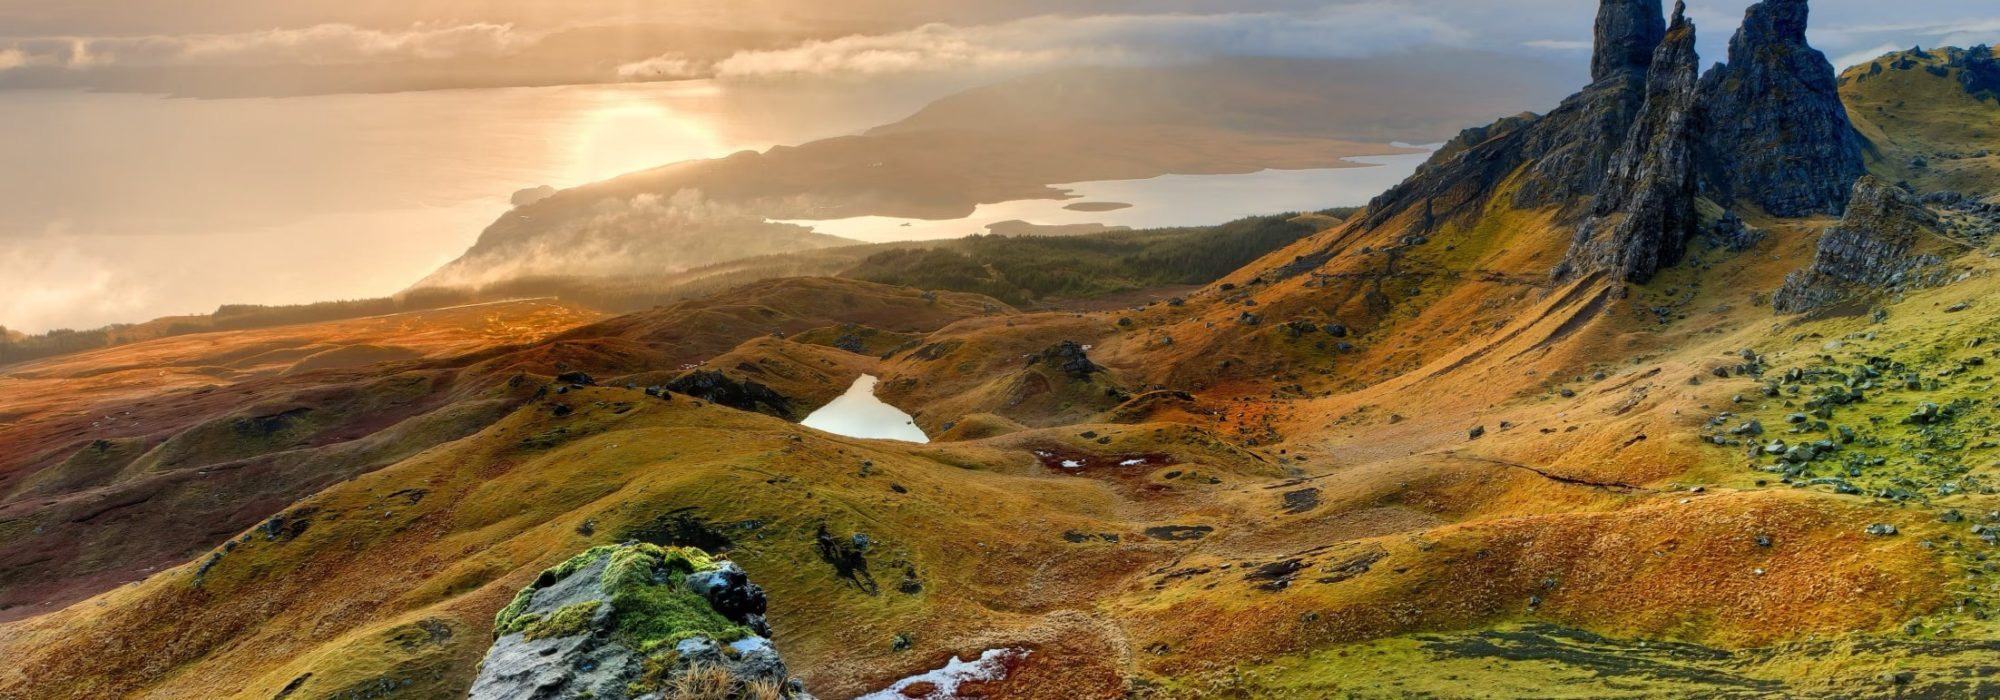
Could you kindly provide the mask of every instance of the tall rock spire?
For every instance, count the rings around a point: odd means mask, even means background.
[[[1644,103],[1620,149],[1614,156],[1603,188],[1595,202],[1595,213],[1579,229],[1569,255],[1554,275],[1559,279],[1603,271],[1625,281],[1643,282],[1680,259],[1695,225],[1696,170],[1695,153],[1702,116],[1696,97],[1699,75],[1695,25],[1685,17],[1685,4],[1677,2],[1671,26],[1652,58],[1646,82]]]
[[[1809,9],[1807,0],[1765,0],[1748,8],[1743,26],[1730,41],[1729,60],[1702,77],[1701,97],[1711,116],[1704,152],[1704,181],[1710,195],[1718,201],[1748,200],[1779,217],[1842,213],[1855,181],[1865,172],[1861,137],[1852,128],[1838,95],[1834,68],[1824,55],[1807,44],[1806,32]]]
[[[1665,36],[1667,27],[1663,17],[1661,0],[1602,0],[1595,26],[1595,48],[1591,68],[1593,81],[1600,81],[1627,73],[1644,74],[1650,65],[1656,48]]]

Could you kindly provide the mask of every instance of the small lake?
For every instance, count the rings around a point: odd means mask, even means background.
[[[929,443],[928,437],[914,422],[910,415],[882,401],[874,394],[879,378],[869,375],[863,375],[857,379],[843,395],[811,414],[800,423],[804,426],[831,433],[865,439],[883,439],[919,443]]]
[[[1296,170],[1270,170],[1234,175],[1167,175],[1143,180],[1097,181],[1053,185],[1078,197],[1070,200],[1018,200],[978,206],[971,216],[946,221],[873,216],[831,220],[794,220],[783,222],[812,227],[815,231],[869,242],[947,239],[986,233],[990,224],[1017,220],[1044,226],[1095,224],[1139,229],[1219,224],[1244,217],[1362,205],[1408,176],[1431,155],[1427,153],[1347,158],[1360,167]],[[1069,207],[1080,202],[1130,205],[1110,211],[1080,211]]]

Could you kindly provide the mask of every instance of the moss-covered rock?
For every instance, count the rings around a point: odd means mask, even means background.
[[[545,571],[495,616],[496,636],[469,696],[483,700],[554,697],[637,698],[696,696],[718,698],[759,697],[808,698],[766,638],[764,595],[736,565],[691,548],[664,548],[646,543],[595,547]]]

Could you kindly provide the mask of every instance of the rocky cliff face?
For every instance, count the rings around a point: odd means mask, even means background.
[[[801,684],[793,678],[767,637],[764,593],[733,563],[712,559],[698,550],[637,544],[594,548],[544,572],[496,616],[495,640],[468,695],[473,700],[539,700],[555,698],[594,698],[600,700],[662,700],[666,698],[743,698],[811,700]]]
[[[1862,175],[1861,139],[1845,117],[1831,64],[1805,41],[1806,0],[1768,0],[1751,7],[1732,42],[1730,62],[1701,76],[1693,39],[1695,28],[1678,5],[1670,30],[1656,0],[1602,0],[1596,26],[1591,85],[1545,116],[1517,116],[1463,133],[1408,180],[1372,201],[1364,225],[1375,228],[1396,220],[1421,219],[1425,228],[1479,211],[1497,196],[1519,209],[1557,208],[1561,220],[1578,225],[1571,251],[1553,272],[1560,280],[1602,271],[1624,281],[1642,282],[1679,260],[1696,225],[1695,202],[1704,194],[1724,207],[1747,200],[1779,217],[1842,212],[1854,180]]]
[[[1868,292],[1903,289],[1939,283],[1945,272],[1936,268],[1940,261],[1937,257],[1915,254],[1922,237],[1937,226],[1937,217],[1905,190],[1873,177],[1865,177],[1855,184],[1844,219],[1823,233],[1812,264],[1788,276],[1784,285],[1772,298],[1775,310],[1788,313],[1811,311]]]
[[[1589,213],[1588,206],[1644,103],[1646,77],[1655,51],[1666,31],[1660,0],[1604,0],[1597,19],[1592,64],[1593,83],[1544,116],[1527,114],[1504,118],[1488,126],[1466,130],[1446,146],[1410,178],[1376,198],[1369,206],[1367,225],[1374,228],[1415,207],[1425,207],[1432,219],[1468,213],[1494,194],[1501,181],[1522,168],[1527,169],[1509,203],[1519,208],[1561,207],[1573,217]]]
[[[1694,203],[1696,192],[1695,145],[1701,119],[1695,93],[1699,74],[1695,27],[1685,16],[1685,5],[1677,2],[1671,27],[1652,58],[1643,105],[1620,151],[1614,157],[1604,189],[1597,197],[1594,215],[1580,227],[1570,253],[1554,275],[1559,279],[1599,271],[1608,271],[1623,279],[1645,279],[1679,259],[1697,225]]]
[[[1850,124],[1838,94],[1836,74],[1824,55],[1805,41],[1809,8],[1806,0],[1765,0],[1747,9],[1744,24],[1731,40],[1728,63],[1715,68],[1702,78],[1701,97],[1711,116],[1704,140],[1705,180],[1715,201],[1749,200],[1775,216],[1788,217],[1842,213],[1853,181],[1865,173],[1861,139]]]
[[[1600,5],[1594,31],[1595,47],[1592,64],[1592,80],[1598,82],[1626,74],[1644,75],[1667,32],[1660,0],[1607,0]]]

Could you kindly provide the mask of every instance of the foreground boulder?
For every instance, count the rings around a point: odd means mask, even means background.
[[[601,700],[713,699],[811,700],[767,638],[764,595],[735,564],[711,558],[697,549],[631,544],[593,548],[543,573],[495,617],[496,638],[468,695],[475,700],[531,700],[586,697]]]

